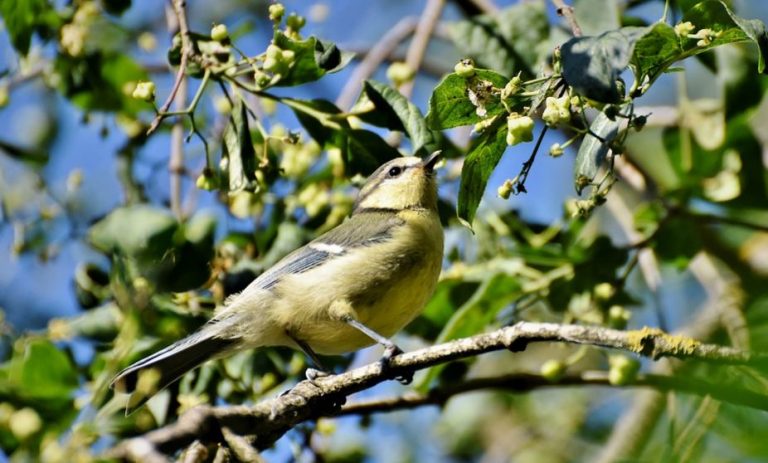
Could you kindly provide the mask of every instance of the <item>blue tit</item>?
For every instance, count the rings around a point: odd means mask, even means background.
[[[316,354],[335,355],[352,352],[376,343],[385,346],[385,361],[399,351],[389,338],[414,319],[422,310],[434,291],[441,269],[443,250],[443,232],[437,210],[438,197],[434,168],[441,155],[437,152],[423,160],[417,157],[401,157],[383,164],[369,177],[359,193],[350,216],[340,225],[289,254],[254,280],[244,291],[227,299],[222,309],[195,333],[131,365],[117,375],[111,384],[119,390],[134,393],[139,375],[154,369],[154,386],[132,397],[130,406],[139,406],[150,397],[208,359],[219,358],[240,350],[271,346],[287,346],[302,350],[319,365]]]

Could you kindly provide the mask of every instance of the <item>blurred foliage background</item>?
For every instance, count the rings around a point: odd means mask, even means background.
[[[762,54],[768,50],[768,4],[752,1],[574,0],[575,19],[584,37],[571,40],[574,29],[556,13],[557,1],[288,1],[283,15],[266,1],[186,1],[189,36],[177,35],[180,20],[170,3],[147,0],[0,0],[0,87],[0,461],[92,461],[119,440],[162,426],[196,404],[248,404],[280,393],[303,376],[307,361],[300,352],[268,348],[205,364],[128,417],[107,384],[120,368],[186,335],[210,317],[215,307],[292,249],[341,222],[350,210],[357,185],[380,163],[395,156],[443,149],[448,159],[438,177],[446,239],[444,271],[432,302],[396,340],[405,350],[467,336],[523,320],[599,325],[621,329],[653,326],[721,344],[765,352],[768,324],[768,107]],[[768,394],[765,372],[698,362],[642,361],[599,348],[534,344],[522,353],[496,353],[419,372],[413,385],[383,384],[359,396],[373,398],[514,372],[544,375],[554,386],[522,394],[503,390],[466,393],[439,407],[317,421],[292,430],[263,455],[268,461],[540,461],[768,461],[765,412],[680,393],[606,387],[555,387],[559,375],[595,370],[628,373],[617,384],[631,383],[635,370],[738,384]],[[338,371],[379,359],[378,347],[327,361]]]

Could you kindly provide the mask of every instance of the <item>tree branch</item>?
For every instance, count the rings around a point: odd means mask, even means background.
[[[552,3],[556,6],[558,15],[563,16],[569,24],[570,27],[574,36],[578,37],[582,35],[582,31],[575,17],[574,11],[573,7],[566,4],[564,0],[552,0]]]
[[[419,70],[432,34],[441,15],[444,5],[444,0],[427,0],[427,3],[416,28],[413,38],[406,55],[406,64],[416,72]],[[403,84],[398,90],[407,98],[411,96],[413,89],[415,78]]]
[[[562,342],[614,348],[633,352],[656,359],[662,357],[672,357],[730,364],[755,365],[768,365],[768,353],[753,353],[733,348],[701,343],[692,339],[668,334],[655,329],[646,328],[630,331],[620,331],[594,326],[562,325],[547,323],[520,322],[512,326],[398,355],[392,359],[389,368],[384,372],[378,362],[336,375],[300,382],[289,393],[251,406],[197,407],[184,414],[175,423],[122,443],[110,451],[108,457],[130,459],[137,454],[147,454],[147,448],[169,453],[184,447],[197,439],[204,441],[221,441],[223,429],[254,438],[253,445],[258,449],[267,448],[291,428],[306,420],[335,414],[349,395],[372,387],[391,378],[436,365],[489,352],[507,349],[515,352],[524,350],[530,342]]]
[[[348,111],[353,104],[355,98],[359,92],[363,81],[369,78],[378,68],[396,49],[400,43],[413,33],[417,24],[417,19],[413,17],[407,17],[402,19],[383,36],[365,55],[345,84],[339,96],[336,101],[336,105],[344,111]]]

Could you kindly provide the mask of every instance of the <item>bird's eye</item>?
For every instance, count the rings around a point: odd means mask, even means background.
[[[402,168],[398,166],[393,166],[388,172],[388,176],[391,177],[395,177],[399,175],[402,171]]]

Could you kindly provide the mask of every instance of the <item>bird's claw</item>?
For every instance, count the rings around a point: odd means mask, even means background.
[[[383,373],[387,374],[391,367],[391,360],[396,356],[404,352],[396,344],[391,344],[386,347],[380,362]],[[403,385],[407,385],[411,383],[413,379],[413,371],[409,371],[393,377]]]
[[[305,372],[305,376],[308,381],[315,385],[314,381],[319,378],[323,377],[327,377],[331,375],[329,372],[312,368],[308,368]]]

